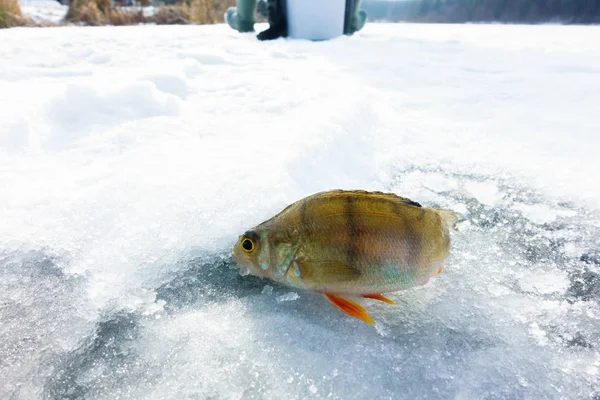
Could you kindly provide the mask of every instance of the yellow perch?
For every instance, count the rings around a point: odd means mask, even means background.
[[[427,208],[409,199],[392,194],[377,192],[333,190],[312,195],[291,204],[275,216],[244,233],[232,248],[233,257],[240,268],[246,268],[253,275],[269,278],[288,286],[323,294],[333,305],[343,312],[372,325],[372,320],[364,308],[344,296],[360,296],[393,303],[381,294],[425,284],[431,277],[439,274],[450,250],[450,227],[455,228],[458,216],[452,211]]]

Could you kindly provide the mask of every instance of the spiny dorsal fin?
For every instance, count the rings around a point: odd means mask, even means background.
[[[313,194],[289,204],[285,208],[269,219],[260,224],[262,225],[266,225],[279,218],[294,207],[300,207],[304,202],[332,199],[338,197],[348,197],[352,196],[378,199],[421,208],[421,204],[410,199],[391,193],[386,193],[379,191],[351,190],[333,189],[335,190],[324,191]]]
[[[319,193],[315,195],[322,195],[334,197],[337,196],[343,196],[352,195],[372,197],[377,197],[382,199],[386,199],[400,202],[404,204],[419,207],[423,206],[419,203],[407,198],[399,196],[393,193],[389,193],[378,191],[352,190],[344,190],[338,189]]]

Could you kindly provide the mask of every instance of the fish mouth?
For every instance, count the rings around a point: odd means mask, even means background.
[[[232,250],[232,258],[234,262],[234,266],[232,267],[238,269],[238,273],[242,276],[246,276],[251,274],[250,268],[244,264],[247,264],[243,262],[243,257],[240,257],[239,253],[238,248],[234,246]]]

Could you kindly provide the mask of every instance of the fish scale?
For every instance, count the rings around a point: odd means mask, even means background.
[[[372,323],[371,319],[361,306],[343,297],[351,294],[388,301],[380,294],[405,289],[424,284],[432,277],[441,272],[442,264],[450,253],[450,228],[456,229],[457,215],[451,211],[424,207],[415,201],[389,193],[360,191],[333,190],[314,194],[289,205],[273,217],[252,228],[242,235],[232,249],[233,256],[239,266],[248,269],[251,274],[272,279],[290,287],[321,293],[339,309],[366,322]]]

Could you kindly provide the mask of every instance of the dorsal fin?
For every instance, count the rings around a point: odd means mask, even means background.
[[[358,197],[373,198],[410,206],[422,208],[421,204],[410,199],[391,193],[386,193],[379,191],[351,190],[334,189],[333,190],[318,192],[296,201],[293,203],[288,205],[282,210],[270,218],[260,224],[259,226],[266,226],[273,221],[276,221],[297,206],[300,210],[303,205],[311,201],[355,196]]]
[[[351,195],[377,197],[383,199],[400,202],[407,205],[418,207],[422,207],[423,206],[419,203],[407,198],[399,196],[393,193],[387,193],[379,191],[352,190],[345,190],[337,189],[332,191],[321,192],[314,195],[327,196],[335,197],[336,196],[344,196]]]

